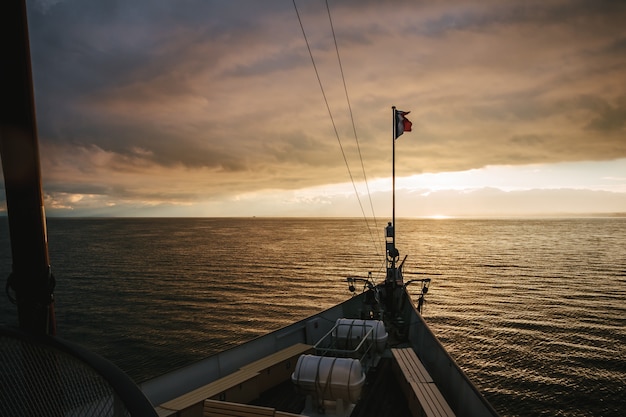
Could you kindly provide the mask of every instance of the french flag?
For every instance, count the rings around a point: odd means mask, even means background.
[[[411,112],[406,112],[398,110],[395,110],[395,116],[396,130],[395,137],[396,139],[405,132],[411,132],[412,123],[405,116]]]

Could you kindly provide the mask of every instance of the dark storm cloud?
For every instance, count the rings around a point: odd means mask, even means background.
[[[152,200],[179,198],[189,201],[208,193],[215,195],[272,188],[285,189],[346,181],[346,169],[333,131],[337,127],[348,159],[357,168],[359,164],[324,2],[297,1],[319,73],[315,74],[292,4],[284,1],[117,1],[42,0],[28,2],[37,113],[46,179],[54,193],[95,195]],[[626,35],[623,30],[626,3],[617,1],[502,2],[370,1],[329,1],[368,177],[388,175],[389,156],[381,155],[382,140],[388,136],[390,104],[411,110],[414,132],[403,141],[403,174],[473,169],[488,165],[612,159],[626,157],[625,131],[626,109]],[[323,83],[336,126],[332,126],[315,76]]]
[[[589,108],[596,114],[587,126],[588,129],[604,132],[623,132],[626,125],[626,96],[622,96],[617,100],[615,104],[609,103],[600,98],[593,98],[584,101],[589,103]]]

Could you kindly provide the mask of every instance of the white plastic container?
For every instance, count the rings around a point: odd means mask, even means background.
[[[293,383],[306,394],[310,394],[320,400],[330,400],[334,401],[341,399],[347,404],[353,404],[359,399],[365,380],[365,376],[360,361],[356,359],[347,358],[325,357],[307,354],[300,356],[291,378]]]
[[[366,320],[341,318],[336,321],[336,327],[334,336],[337,340],[340,347],[344,349],[355,349],[371,329],[373,330],[369,336],[375,345],[378,352],[383,352],[385,348],[388,336],[383,322],[378,320]]]

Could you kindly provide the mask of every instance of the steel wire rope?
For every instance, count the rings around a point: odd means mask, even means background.
[[[374,208],[367,178],[359,141],[348,91],[341,60],[337,41],[328,1],[326,0],[325,2],[334,43],[339,67],[342,80],[353,131],[358,153],[364,180],[372,214],[375,229],[378,229],[377,219]],[[376,249],[382,253],[382,249],[380,245],[380,241],[374,238],[371,227],[366,216],[364,214],[364,218],[370,234],[370,237],[374,244]]]
[[[316,64],[312,52],[297,6],[296,0],[292,0],[298,20],[311,60],[326,107],[342,154],[356,197],[362,213],[363,217],[367,219],[364,208],[358,193],[353,175],[348,162],[332,113]],[[375,241],[372,236],[371,229],[370,232],[370,236],[376,249],[377,249]],[[366,223],[369,230],[369,226],[366,219]],[[342,79],[343,77],[343,71],[342,73]],[[333,35],[334,37],[334,30]],[[344,84],[345,86],[345,79]]]

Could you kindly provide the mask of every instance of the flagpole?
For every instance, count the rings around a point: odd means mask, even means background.
[[[393,235],[392,237],[394,246],[395,248],[395,198],[396,200],[395,193],[395,143],[397,135],[396,109],[396,107],[392,105],[392,215]]]

